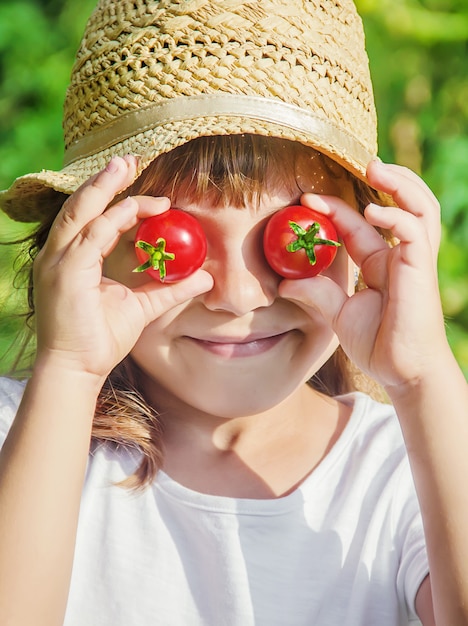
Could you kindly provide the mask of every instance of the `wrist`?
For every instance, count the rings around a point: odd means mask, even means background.
[[[32,370],[31,379],[53,381],[58,386],[65,388],[72,386],[72,388],[78,390],[80,394],[86,392],[92,397],[97,398],[107,377],[88,371],[80,365],[77,361],[67,358],[60,354],[47,351],[42,351],[37,353]]]
[[[460,390],[465,391],[467,386],[466,380],[448,344],[446,348],[438,353],[437,358],[426,362],[425,367],[421,368],[418,374],[407,380],[402,381],[397,384],[384,386],[385,391],[395,408],[414,405],[421,402],[428,403],[432,402],[437,404],[439,400],[446,403],[452,397],[457,398]]]

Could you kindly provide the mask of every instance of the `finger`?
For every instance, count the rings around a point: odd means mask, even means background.
[[[87,224],[77,235],[63,255],[65,262],[68,256],[73,257],[73,264],[80,265],[80,257],[87,260],[88,265],[93,265],[96,261],[100,262],[110,254],[117,244],[122,234],[130,230],[142,219],[163,212],[169,208],[171,202],[166,198],[155,198],[148,196],[135,196],[125,198],[119,202],[110,206],[106,211]]]
[[[161,315],[178,305],[187,301],[212,289],[214,283],[213,278],[209,273],[204,270],[199,270],[194,273],[180,282],[168,284],[164,284],[153,280],[148,281],[139,287],[133,290],[135,294],[138,298],[143,309],[147,325]]]
[[[314,278],[298,280],[283,280],[279,286],[279,292],[281,297],[295,302],[302,308],[307,311],[311,309],[319,312],[322,316],[332,328],[336,327],[339,314],[348,298],[348,296],[340,286],[328,277],[320,275]]]
[[[361,268],[367,258],[388,249],[388,245],[371,224],[357,211],[343,200],[337,197],[312,194],[306,193],[301,197],[301,201],[304,205],[314,209],[326,215],[332,221],[345,245],[347,251],[355,263]]]
[[[382,182],[386,188],[381,190],[393,196],[393,191],[398,192],[393,181],[388,188],[389,180],[384,177],[392,176],[395,180],[399,178],[404,182],[415,185],[419,188],[420,192],[424,194],[432,201],[438,204],[438,200],[432,191],[422,178],[412,170],[406,167],[391,163],[384,163],[376,158],[368,164],[367,172],[368,178],[372,179],[372,183]]]
[[[135,195],[131,197],[138,203],[138,211],[137,216],[138,220],[142,220],[157,214],[163,213],[171,207],[171,203],[168,197],[157,197],[145,195]]]
[[[364,369],[368,367],[366,352],[370,337],[376,337],[381,319],[382,298],[379,292],[371,289],[366,289],[349,297],[335,282],[322,275],[311,279],[288,281],[283,281],[279,288],[281,296],[294,302],[308,314],[312,311],[317,311],[332,329],[337,336],[340,344],[349,357],[355,359]],[[370,315],[363,315],[363,311],[375,313]]]
[[[373,161],[369,164],[367,172],[370,184],[376,188],[390,195],[399,207],[421,219],[425,223],[433,249],[437,250],[440,243],[440,204],[430,189],[419,176],[407,168],[391,164],[384,164],[378,161]]]
[[[113,157],[104,170],[91,178],[67,199],[52,226],[48,239],[47,248],[53,253],[59,252],[65,248],[90,221],[103,213],[116,194],[126,188],[134,179],[136,172],[136,159],[130,156],[125,158]]]
[[[137,221],[138,202],[133,198],[129,196],[113,206],[86,225],[76,236],[59,258],[61,264],[72,263],[75,269],[91,267],[97,263],[101,263],[103,259],[115,246],[123,232],[131,228]]]
[[[374,226],[389,230],[396,236],[399,241],[398,245],[400,253],[400,257],[403,262],[413,267],[420,267],[422,264],[430,262],[434,259],[427,231],[418,218],[411,213],[407,213],[396,207],[382,207],[371,203],[365,210],[365,218]]]
[[[165,197],[161,197],[157,198],[149,196],[132,196],[124,199],[108,208],[103,215],[98,217],[97,221],[110,217],[116,211],[121,211],[122,207],[125,208],[122,204],[128,201],[134,202],[137,209],[136,213],[129,215],[129,219],[115,224],[117,228],[114,232],[110,231],[106,240],[103,239],[100,243],[103,258],[107,258],[117,245],[120,239],[121,235],[129,231],[137,225],[140,221],[152,216],[165,212],[170,208],[170,200]]]

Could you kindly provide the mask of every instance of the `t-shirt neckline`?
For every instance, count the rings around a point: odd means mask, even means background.
[[[353,408],[351,415],[341,434],[331,449],[323,459],[301,483],[298,487],[288,494],[278,498],[255,499],[213,495],[199,492],[187,487],[171,478],[164,470],[159,470],[158,475],[154,484],[154,488],[174,500],[178,501],[181,505],[221,514],[252,515],[280,515],[296,509],[302,507],[307,497],[307,493],[313,490],[313,485],[323,480],[327,473],[331,471],[349,445],[361,423],[368,397],[358,391],[335,398]]]

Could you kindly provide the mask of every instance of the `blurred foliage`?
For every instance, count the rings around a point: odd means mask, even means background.
[[[63,101],[75,53],[87,19],[95,4],[95,0],[0,0],[0,189],[6,189],[17,176],[44,168],[56,169],[61,167],[63,153],[61,120]],[[18,246],[1,246],[0,254],[0,373],[8,369],[13,351],[9,349],[12,343],[16,344],[17,334],[25,321],[17,315],[24,307],[24,289],[12,290],[17,255],[21,251]],[[12,223],[0,211],[0,241],[22,238],[29,232],[26,227]]]
[[[442,202],[443,240],[439,262],[441,289],[449,339],[462,368],[468,374],[468,203],[468,72],[468,2],[464,0],[356,0],[365,27],[379,117],[380,153],[381,159],[407,165],[422,175]],[[62,104],[75,52],[87,18],[96,0],[0,0],[0,188],[6,188],[16,176],[42,168],[60,168],[62,156],[62,137],[61,124]],[[0,325],[0,371],[6,370],[8,359],[2,356],[19,326],[17,313],[21,306],[21,291],[15,297],[11,289],[15,248],[2,248],[0,252],[0,299],[3,303]],[[0,214],[1,240],[24,234],[26,228],[13,224]]]

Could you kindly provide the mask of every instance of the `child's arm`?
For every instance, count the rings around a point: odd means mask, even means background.
[[[408,307],[414,307],[414,313],[408,312],[404,318],[413,335],[412,320],[424,327],[412,346],[410,334],[403,338],[409,349],[407,359],[414,358],[419,372],[410,371],[407,380],[397,381],[385,386],[400,419],[422,512],[430,569],[430,582],[435,621],[436,625],[466,626],[468,621],[468,492],[465,482],[468,472],[468,385],[448,345],[439,301],[432,296],[429,282],[427,290],[416,281],[412,284],[408,281],[407,289],[416,290],[408,302],[403,302],[401,308],[403,315]],[[437,278],[424,263],[423,250],[432,248],[435,262],[437,253],[439,212],[432,196],[419,179],[414,180],[413,174],[399,168],[379,166],[372,171],[373,179],[378,187],[392,194],[400,206],[416,216],[418,223],[409,238],[412,250],[405,261],[416,269],[418,262],[417,255],[421,255],[423,262],[419,264],[430,280]],[[430,595],[423,591],[416,601],[417,608],[425,626],[432,624],[431,618]],[[424,240],[415,246],[411,238]]]
[[[145,326],[163,312],[211,287],[212,279],[203,271],[175,285],[165,286],[151,280],[135,290],[101,277],[102,259],[112,250],[122,232],[129,230],[140,219],[169,208],[167,199],[139,197],[118,203],[105,211],[113,196],[132,181],[135,170],[135,159],[114,159],[107,169],[88,182],[67,201],[54,224],[46,244],[35,264],[35,292],[38,345],[36,362],[15,420],[0,455],[0,623],[15,626],[51,626],[63,623],[71,571],[81,492],[86,466],[96,400],[103,382],[110,371],[131,349]]]
[[[468,624],[468,492],[466,481],[468,474],[468,386],[450,351],[440,354],[439,363],[417,384],[397,387],[388,391],[399,417],[408,451],[423,518],[429,561],[431,586],[436,624],[459,626]],[[422,595],[415,602],[421,618],[430,614],[428,607],[423,604],[431,599]],[[425,626],[431,621],[422,621]]]
[[[437,281],[436,268],[440,231],[439,205],[431,192],[417,176],[404,168],[372,162],[367,173],[373,186],[392,195],[400,208],[369,205],[364,218],[340,199],[305,195],[303,202],[331,216],[342,236],[349,254],[361,269],[368,288],[350,297],[334,282],[323,276],[307,281],[286,282],[281,286],[282,294],[319,310],[333,327],[349,357],[384,386],[397,411],[406,443],[422,513],[430,566],[430,590],[426,580],[417,598],[417,609],[426,626],[435,623],[440,626],[466,626],[468,622],[468,492],[465,482],[468,472],[468,387],[447,343]],[[379,226],[392,231],[400,242],[391,250],[371,226]]]

